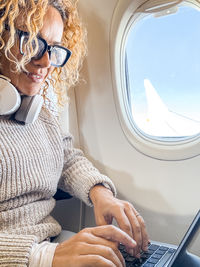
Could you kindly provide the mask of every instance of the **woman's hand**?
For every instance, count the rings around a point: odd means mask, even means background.
[[[131,238],[127,234],[116,227],[111,225],[107,226],[102,226],[91,228],[86,228],[75,235],[68,240],[59,244],[56,248],[53,260],[52,267],[116,267],[125,267],[125,265],[123,257],[118,249],[119,243],[123,243],[126,247],[127,250],[134,249],[136,246],[136,242]]]
[[[104,225],[112,223],[114,217],[117,222],[119,227],[131,237],[136,241],[137,245],[136,249],[133,252],[134,256],[139,257],[141,250],[146,251],[148,247],[149,240],[143,218],[129,202],[120,200],[114,197],[110,190],[101,185],[96,185],[91,189],[90,194],[90,198],[94,206],[95,219],[97,225]]]

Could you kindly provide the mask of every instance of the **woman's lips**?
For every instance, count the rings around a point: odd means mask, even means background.
[[[39,83],[43,82],[44,78],[43,75],[38,74],[30,73],[25,72],[26,75],[32,82]]]

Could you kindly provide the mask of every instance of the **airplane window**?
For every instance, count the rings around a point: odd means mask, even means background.
[[[198,9],[188,5],[180,5],[172,12],[168,11],[147,15],[133,23],[129,31],[126,43],[125,52],[125,68],[127,95],[130,112],[135,127],[143,134],[151,138],[166,141],[178,141],[190,138],[200,133],[200,34],[200,13]]]

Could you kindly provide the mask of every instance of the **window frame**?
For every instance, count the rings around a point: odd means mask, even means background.
[[[121,127],[128,141],[137,151],[149,157],[161,160],[174,161],[189,159],[198,156],[200,153],[200,132],[199,134],[176,141],[172,141],[168,140],[167,142],[160,139],[154,138],[142,132],[134,123],[128,102],[126,85],[125,68],[125,51],[127,36],[130,30],[130,28],[146,15],[145,13],[139,13],[138,10],[142,8],[144,3],[155,3],[155,1],[150,0],[146,1],[118,0],[112,20],[110,39],[111,70],[113,85],[113,90],[117,112]],[[183,4],[196,5],[195,1],[182,1]],[[168,0],[161,0],[166,2]]]

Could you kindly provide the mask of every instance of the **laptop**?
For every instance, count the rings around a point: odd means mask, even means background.
[[[191,249],[197,240],[200,240],[200,210],[199,210],[182,240],[178,247],[173,245],[157,242],[152,241],[148,248],[148,252],[143,252],[140,259],[137,259],[129,255],[126,251],[123,245],[121,243],[119,248],[124,258],[126,263],[126,267],[200,267],[200,245],[194,253]]]

